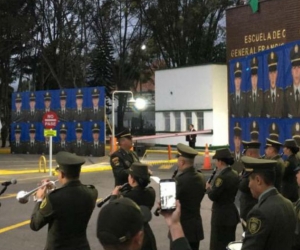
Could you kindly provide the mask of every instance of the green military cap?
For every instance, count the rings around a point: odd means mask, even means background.
[[[253,121],[250,125],[250,132],[251,140],[258,140],[259,136],[259,126],[257,122],[255,121]]]
[[[100,126],[96,123],[94,123],[92,127],[92,132],[95,133],[99,133],[100,130]]]
[[[240,62],[236,62],[234,69],[234,76],[237,77],[241,77],[242,73],[242,66]]]
[[[134,162],[131,166],[126,172],[136,177],[145,178],[150,178],[149,172],[148,169],[148,165],[142,163],[136,162]]]
[[[80,171],[81,166],[85,163],[85,159],[82,157],[75,154],[70,153],[65,151],[61,151],[56,154],[56,161],[58,165],[58,170],[62,170],[62,171],[67,172],[76,171],[74,172]]]
[[[269,135],[270,139],[275,141],[279,139],[279,128],[277,124],[273,122],[274,123],[270,124],[269,129]]]
[[[132,136],[130,130],[127,128],[125,128],[122,132],[118,133],[115,137],[118,139],[124,138],[131,139],[132,139]]]
[[[268,58],[268,64],[269,72],[277,71],[278,57],[276,53],[272,51],[273,52],[269,53]]]
[[[285,141],[283,145],[283,147],[286,147],[291,149],[293,153],[297,153],[299,151],[299,147],[297,143],[294,139],[289,139],[285,140]]]
[[[290,53],[290,57],[292,66],[300,66],[300,55],[299,46],[297,43],[292,49]]]
[[[251,61],[251,75],[257,75],[258,69],[258,59],[255,57],[253,57]]]
[[[21,127],[18,123],[15,127],[15,131],[14,129],[15,133],[21,133]]]
[[[20,93],[17,93],[15,100],[15,102],[22,102],[22,98]]]
[[[177,144],[178,157],[183,156],[181,157],[193,159],[198,153],[196,150],[184,144],[180,143]]]
[[[67,97],[66,91],[64,90],[63,89],[60,93],[60,99],[65,100]]]
[[[83,98],[83,94],[81,89],[78,89],[76,94],[76,98],[79,99]]]
[[[60,133],[65,134],[67,133],[67,128],[66,124],[63,123],[61,126],[60,131]]]
[[[213,157],[211,158],[216,159],[231,159],[233,158],[232,154],[228,148],[223,148],[221,149],[217,149]]]
[[[75,131],[78,132],[82,132],[83,130],[82,124],[81,123],[77,123],[76,126]]]
[[[295,140],[298,145],[300,145],[300,126],[299,122],[295,122],[297,123],[293,124],[292,129],[292,138]]]
[[[242,141],[243,146],[245,150],[250,149],[259,149],[261,145],[261,144],[260,142],[250,141],[251,142],[246,141]]]
[[[139,207],[135,202],[128,198],[119,198],[110,202],[106,206],[102,208],[98,216],[97,225],[97,237],[102,245],[117,245],[128,241],[132,239],[137,233],[143,229],[144,223],[151,220],[151,215],[150,211],[147,207],[143,206]]]
[[[278,161],[273,160],[259,159],[251,157],[246,156],[242,156],[244,157],[241,157],[241,161],[243,162],[244,166],[246,172],[251,173],[256,173],[270,171],[276,170],[275,169],[277,162]]]
[[[32,92],[31,91],[29,98],[30,101],[35,101],[36,99],[36,97],[34,93]]]
[[[92,92],[92,98],[98,98],[99,96],[99,90],[96,88],[94,88]]]
[[[33,124],[31,124],[29,130],[30,133],[35,133],[36,131],[35,125]]]
[[[239,122],[236,122],[234,128],[234,136],[242,137],[241,136],[242,130],[241,126]]]
[[[265,148],[269,147],[273,147],[277,149],[278,150],[283,146],[280,142],[273,140],[272,140],[268,138],[266,140],[266,144]]]
[[[44,100],[51,100],[51,94],[48,92],[47,91],[44,95]]]

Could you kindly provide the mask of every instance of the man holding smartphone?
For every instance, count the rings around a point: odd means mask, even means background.
[[[178,158],[178,169],[180,173],[176,178],[177,183],[176,186],[177,198],[180,202],[181,206],[181,217],[180,221],[185,235],[190,245],[192,250],[198,250],[200,245],[200,241],[204,239],[202,220],[200,212],[200,205],[205,193],[205,183],[204,179],[203,174],[197,171],[194,167],[194,159],[198,153],[195,149],[181,143],[177,144]]]

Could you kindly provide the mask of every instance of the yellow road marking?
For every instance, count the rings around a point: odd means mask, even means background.
[[[162,165],[158,168],[161,169],[169,169],[173,167],[173,165],[168,164],[166,165]]]
[[[0,199],[4,199],[14,197],[16,197],[17,194],[6,194],[8,195],[1,196]]]
[[[26,220],[26,221],[21,222],[7,227],[0,229],[0,234],[6,232],[17,228],[22,226],[27,225],[30,223],[30,220]]]

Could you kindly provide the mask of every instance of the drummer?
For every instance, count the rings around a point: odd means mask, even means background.
[[[245,156],[241,159],[244,164],[246,173],[249,179],[249,184],[250,190],[254,198],[258,199],[258,202],[247,215],[247,224],[245,238],[243,242],[242,250],[277,249],[291,249],[294,240],[294,236],[296,221],[296,216],[291,202],[280,194],[274,186],[275,178],[275,170],[277,162],[273,160],[257,159]]]

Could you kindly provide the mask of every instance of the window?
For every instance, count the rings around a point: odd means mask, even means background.
[[[189,129],[189,125],[192,124],[192,112],[188,111],[189,112],[185,112],[186,122],[186,129],[184,130],[188,131]]]
[[[204,128],[204,115],[203,111],[198,111],[197,113],[196,111],[197,121],[197,126],[198,124],[197,130],[203,130]]]
[[[181,131],[181,123],[180,112],[174,112],[175,124],[175,131]]]
[[[170,112],[165,112],[164,115],[165,129],[165,131],[170,131]]]

